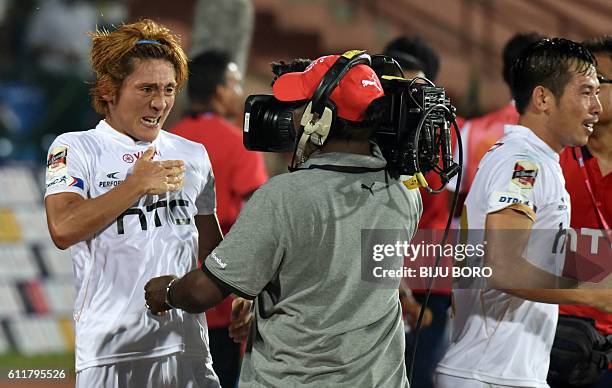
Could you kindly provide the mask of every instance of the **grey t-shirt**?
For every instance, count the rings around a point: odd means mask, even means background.
[[[254,193],[226,238],[205,260],[205,271],[244,297],[255,298],[255,316],[251,347],[244,359],[239,387],[285,387],[300,386],[323,387],[408,387],[404,359],[404,334],[397,288],[376,286],[361,279],[361,229],[400,229],[408,239],[412,237],[423,209],[418,190],[408,190],[399,182],[390,178],[386,180],[384,171],[357,173],[346,173],[315,168],[276,176]],[[385,161],[375,146],[373,156],[339,153],[314,154],[303,167],[315,165],[333,165],[376,168],[385,166]]]

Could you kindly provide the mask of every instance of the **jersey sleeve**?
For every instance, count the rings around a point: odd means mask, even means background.
[[[196,199],[197,215],[208,215],[216,213],[216,205],[215,182],[214,174],[212,170],[212,166],[208,154],[203,146],[201,147],[203,151],[202,160],[202,174],[203,184],[202,189]]]
[[[488,166],[488,175],[485,197],[482,201],[486,201],[486,213],[493,213],[506,208],[511,208],[524,214],[535,222],[536,214],[536,193],[539,188],[538,184],[538,174],[540,170],[540,164],[535,157],[529,155],[519,154],[503,156],[499,161]]]
[[[79,148],[74,140],[62,135],[61,135],[51,144],[47,157],[46,180],[46,188],[45,197],[53,194],[65,192],[72,192],[78,194],[86,199],[88,197],[89,187],[86,156]]]
[[[284,246],[280,232],[279,217],[274,211],[275,207],[265,190],[257,190],[246,204],[231,231],[213,252],[206,258],[202,267],[203,271],[232,290],[236,294],[249,299],[255,298],[274,277],[278,270],[284,256]]]

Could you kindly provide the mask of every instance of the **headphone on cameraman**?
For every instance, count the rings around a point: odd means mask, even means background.
[[[335,104],[329,99],[332,93],[338,85],[346,73],[353,67],[360,64],[364,64],[370,66],[371,62],[370,56],[364,50],[350,50],[341,55],[325,74],[317,87],[302,116],[300,124],[301,137],[297,143],[294,155],[299,165],[306,161],[312,152],[324,145],[333,124],[337,119],[337,110]]]

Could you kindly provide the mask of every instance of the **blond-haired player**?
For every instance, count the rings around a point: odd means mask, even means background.
[[[197,267],[197,257],[205,257],[222,240],[215,214],[214,180],[208,156],[203,146],[163,131],[162,127],[174,103],[176,93],[185,83],[187,76],[187,60],[177,37],[168,29],[149,20],[123,25],[114,31],[98,31],[91,34],[93,42],[91,57],[96,80],[91,90],[94,108],[105,117],[93,130],[61,134],[51,145],[48,158],[45,204],[50,234],[55,244],[62,249],[71,248],[76,290],[75,310],[77,387],[162,387],[219,387],[218,380],[212,368],[204,315],[193,315],[177,310],[161,315],[152,315],[143,302],[142,288],[149,278],[167,273],[185,273]]]

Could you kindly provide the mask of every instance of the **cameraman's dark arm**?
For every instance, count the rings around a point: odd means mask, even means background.
[[[199,268],[188,273],[181,278],[174,281],[168,294],[168,300],[172,306],[193,313],[201,313],[221,302],[232,292],[221,284],[214,281]],[[222,240],[222,236],[216,215],[199,215],[194,218],[199,234],[199,256],[203,261]],[[166,303],[166,288],[174,276],[162,276],[150,280],[145,287],[147,302],[153,313],[164,311],[170,308]]]
[[[171,304],[175,307],[186,311],[190,313],[201,313],[213,307],[219,303],[231,293],[230,290],[216,283],[206,274],[199,268],[188,273],[182,278],[176,281],[171,287],[169,298]]]
[[[172,289],[170,298],[174,306],[191,313],[201,313],[221,302],[230,292],[226,290],[225,292],[200,269],[197,269],[187,274],[182,278],[174,283]],[[194,218],[199,235],[198,246],[199,244],[198,254],[202,261],[204,260],[223,239],[217,218],[215,214],[209,215],[199,215]]]
[[[153,313],[163,312],[172,308],[176,308],[184,310],[190,313],[201,313],[218,304],[230,294],[230,290],[221,284],[214,281],[199,268],[188,273],[183,277],[179,279],[171,275],[162,276],[151,279],[145,286],[145,298],[148,306]],[[167,287],[172,282],[171,286],[167,293]],[[167,296],[169,304],[166,303]]]
[[[198,246],[198,257],[203,261],[222,240],[223,238],[222,233],[215,213],[210,215],[199,215],[195,217],[195,223],[199,233]]]

